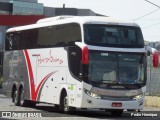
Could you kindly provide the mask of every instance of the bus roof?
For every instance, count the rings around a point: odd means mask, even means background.
[[[110,17],[100,16],[58,16],[56,17],[45,18],[38,21],[37,22],[36,24],[27,25],[23,26],[15,27],[8,29],[7,32],[12,32],[24,30],[38,28],[48,26],[63,24],[71,23],[88,24],[100,24],[117,25],[134,26],[139,26],[133,22],[118,20],[120,19],[114,19]]]

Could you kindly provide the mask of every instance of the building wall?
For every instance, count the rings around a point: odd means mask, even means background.
[[[9,26],[13,26],[29,24],[35,23],[38,19],[43,18],[44,18],[43,13],[43,4],[39,3],[36,2],[39,0],[0,0],[0,50],[2,50],[2,46],[3,42],[1,42],[5,40],[5,34],[6,30],[10,27],[6,27]],[[31,16],[32,18],[27,17],[29,19],[28,22],[25,16],[24,17],[23,19],[22,16],[19,16],[19,18],[15,16],[11,16],[13,15],[41,15],[39,16]],[[4,15],[9,15],[7,16],[2,16]],[[15,24],[15,25],[13,24],[14,22]],[[6,26],[3,25],[8,25]]]
[[[64,8],[65,9],[61,8],[56,8],[56,13],[55,11],[56,16],[63,15],[73,15],[77,16],[77,9],[73,8],[66,8],[68,9]]]
[[[67,8],[59,8],[43,7],[43,5],[42,3],[38,3],[37,4],[38,0],[0,0],[0,13],[1,15],[0,15],[1,19],[0,24],[0,44],[1,44],[5,37],[5,32],[8,27],[3,26],[1,25],[6,25],[6,22],[11,28],[11,26],[20,25],[18,24],[13,25],[14,21],[18,21],[18,23],[20,23],[20,21],[13,19],[17,17],[10,16],[13,15],[40,15],[48,17],[50,17],[62,15],[67,15],[84,16],[92,16],[97,14],[95,13],[89,9],[85,9]],[[3,14],[10,14],[7,19],[2,21]],[[11,18],[13,20],[10,22]],[[20,24],[22,25],[26,25],[24,24]],[[21,20],[22,22],[22,19],[18,19]],[[5,24],[4,22],[5,20]],[[8,23],[9,22],[11,23]]]
[[[0,2],[5,2],[5,3],[9,2],[7,3],[14,1],[29,2],[32,2],[37,3],[39,1],[37,0],[0,0]]]
[[[15,1],[27,2],[32,2],[37,3],[39,1],[37,0],[17,0]],[[15,0],[13,0],[13,1],[14,1]]]
[[[27,2],[13,1],[13,9],[12,13],[15,15],[42,15],[43,13],[43,4],[39,3],[33,3]]]
[[[69,8],[58,8],[44,7],[44,12],[43,12],[46,17],[50,17],[63,15],[67,15],[82,16],[96,16],[97,14],[92,11],[93,10],[87,9],[83,9]]]
[[[0,2],[0,14],[8,14],[12,13],[12,8],[13,8],[11,3]]]
[[[91,16],[95,16],[97,14],[92,11],[93,10],[87,9],[78,9],[77,12],[78,15],[81,16],[86,16],[90,15]]]
[[[8,27],[4,26],[0,26],[0,52],[2,50],[4,43],[5,42],[3,42],[5,38],[5,34]]]
[[[43,10],[43,14],[47,17],[55,16],[55,10],[56,12],[55,8],[48,7],[44,7]]]
[[[1,17],[0,21],[0,25],[7,26],[5,25],[10,26],[19,26],[32,24],[36,23],[39,19],[41,19],[45,17],[42,15],[0,15],[0,19]]]
[[[9,2],[11,1],[9,0],[0,0],[0,2],[10,3]]]

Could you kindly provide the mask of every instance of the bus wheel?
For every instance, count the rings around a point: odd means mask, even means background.
[[[20,90],[19,96],[19,100],[20,106],[25,106],[24,93],[24,91],[22,87]]]
[[[35,107],[36,104],[37,103],[29,100],[25,100],[24,97],[24,92],[23,88],[20,89],[19,98],[19,105],[25,107]]]
[[[110,111],[112,115],[112,116],[116,117],[120,117],[123,113],[123,110],[112,110]]]
[[[18,97],[18,93],[16,89],[13,94],[13,101],[16,106],[20,105],[19,104]]]
[[[72,113],[70,112],[77,110],[73,107],[70,107],[68,104],[69,100],[68,102],[68,98],[67,93],[63,93],[65,94],[62,94],[60,105],[60,111],[64,112],[65,113]]]
[[[65,112],[63,113],[68,113],[69,112],[68,99],[67,94],[66,93],[62,94],[62,96],[60,106],[60,111]]]

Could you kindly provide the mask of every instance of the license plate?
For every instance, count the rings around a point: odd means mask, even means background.
[[[122,107],[122,103],[118,102],[113,102],[112,105],[112,107]]]

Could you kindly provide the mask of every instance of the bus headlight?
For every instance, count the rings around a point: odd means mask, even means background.
[[[84,92],[88,95],[92,97],[97,99],[101,99],[101,96],[97,94],[92,92],[85,89],[84,88]]]
[[[138,95],[137,95],[133,97],[134,100],[138,100],[143,98],[144,95],[142,94]]]

